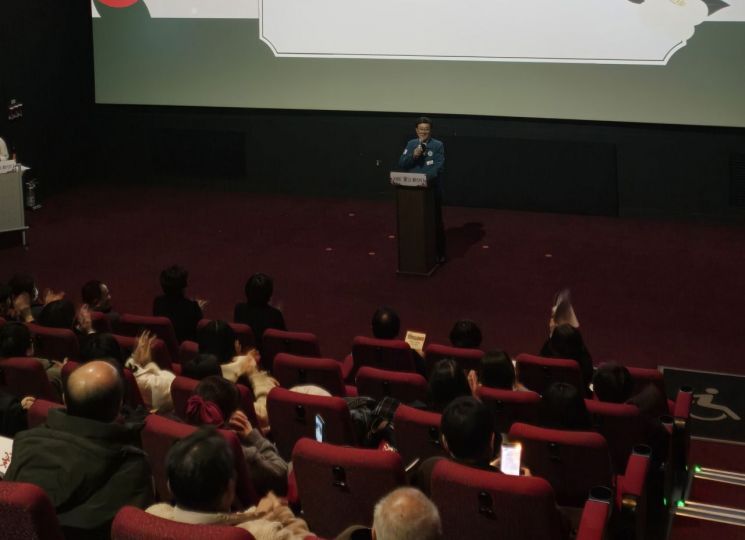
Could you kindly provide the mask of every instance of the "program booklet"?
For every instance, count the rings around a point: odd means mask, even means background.
[[[425,333],[408,330],[405,337],[405,342],[413,349],[421,354],[423,351],[424,344],[426,337]]]

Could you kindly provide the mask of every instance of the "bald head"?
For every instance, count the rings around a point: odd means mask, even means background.
[[[441,536],[441,527],[439,514],[437,509],[431,501],[420,491],[413,488],[407,487],[396,489],[379,501],[375,507],[373,525],[373,539],[378,540],[439,540]]]
[[[65,402],[68,414],[81,417],[104,422],[112,422],[119,414],[123,398],[123,383],[120,375],[115,366],[105,360],[93,360],[75,369],[68,378],[65,387]]]

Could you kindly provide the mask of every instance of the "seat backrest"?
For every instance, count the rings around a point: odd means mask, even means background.
[[[267,409],[273,436],[280,454],[285,460],[289,460],[295,443],[303,437],[315,438],[315,415],[320,415],[325,422],[324,433],[324,441],[332,444],[347,445],[355,445],[356,441],[351,416],[345,400],[339,397],[314,396],[291,391],[280,387],[276,387],[270,391],[267,397]]]
[[[383,496],[404,483],[404,472],[401,459],[397,453],[388,451],[343,447],[302,438],[296,444],[292,454],[292,461],[303,513],[310,529],[321,536],[332,538],[351,524],[370,523],[375,503]]]
[[[365,366],[359,369],[356,376],[356,384],[359,396],[369,396],[379,400],[385,397],[392,397],[403,403],[410,403],[416,401],[426,404],[428,389],[427,380],[418,373],[393,371],[374,368]]]
[[[281,386],[288,389],[298,385],[313,384],[321,387],[328,391],[331,395],[343,397],[347,394],[342,377],[341,364],[334,359],[296,356],[286,353],[279,353],[274,357],[273,374]]]
[[[366,366],[393,371],[415,372],[416,368],[412,351],[408,343],[402,340],[391,340],[371,338],[363,336],[358,336],[353,339],[352,347],[353,367],[351,377],[355,377],[358,370]]]
[[[121,335],[135,337],[139,336],[144,330],[148,330],[154,334],[163,341],[169,353],[171,360],[178,358],[179,343],[178,343],[173,325],[170,319],[160,316],[149,316],[129,314],[122,314],[117,325],[118,331]]]
[[[266,329],[262,338],[262,353],[261,364],[262,368],[272,372],[274,359],[276,355],[283,352],[298,356],[313,357],[321,357],[321,352],[317,337],[314,334],[305,332],[292,332],[275,329]]]
[[[638,408],[633,405],[601,402],[587,399],[585,403],[588,411],[591,415],[595,428],[607,441],[615,471],[624,471],[633,447],[640,444],[649,444],[645,434],[645,424]]]
[[[198,427],[175,421],[159,415],[151,414],[146,417],[145,426],[141,433],[142,447],[149,457],[157,495],[159,501],[170,502],[172,497],[168,484],[166,466],[166,458],[169,450],[175,442],[192,434]],[[228,442],[233,452],[234,461],[236,468],[236,501],[241,507],[246,508],[258,501],[249,473],[240,442],[234,432],[225,430],[217,430]]]
[[[34,484],[6,481],[1,481],[0,486],[0,523],[2,523],[2,530],[0,534],[3,538],[45,540],[63,540],[63,535],[53,506],[45,492]]]
[[[172,400],[174,407],[174,414],[186,422],[186,408],[188,399],[194,392],[200,381],[182,376],[176,376],[171,384],[170,391]],[[246,414],[253,427],[259,425],[254,406],[254,395],[250,388],[242,384],[236,384],[240,394],[240,407]]]
[[[75,360],[79,359],[80,354],[78,338],[72,330],[59,328],[50,328],[31,323],[27,325],[34,339],[34,354],[39,357],[51,360],[57,360],[61,361],[66,358]]]
[[[199,348],[198,343],[190,340],[186,340],[180,343],[179,349],[178,362],[183,365],[189,362],[196,357],[199,353]]]
[[[126,368],[122,370],[125,386],[125,391],[124,402],[131,407],[145,406],[145,402],[139,389],[134,375],[130,369]],[[74,361],[68,361],[63,366],[61,372],[63,383],[65,383],[70,374],[82,364]]]
[[[244,529],[226,525],[198,525],[181,523],[157,517],[142,510],[131,506],[124,506],[116,515],[112,524],[111,536],[112,540],[166,540],[189,539],[212,540],[255,540],[253,535]]]
[[[228,324],[233,330],[243,350],[251,349],[256,347],[255,337],[251,328],[248,324],[228,322]],[[197,332],[213,320],[204,318],[197,323]]]
[[[45,424],[50,409],[61,408],[65,406],[61,403],[55,402],[37,398],[27,412],[27,423],[29,429]]]
[[[421,410],[401,404],[397,409],[394,415],[395,443],[406,465],[417,459],[423,461],[432,456],[446,456],[447,453],[442,446],[440,434],[441,414]]]
[[[112,333],[112,327],[110,319],[104,313],[97,311],[92,310],[88,313],[90,313],[91,323],[93,330],[98,333]]]
[[[587,499],[590,489],[596,486],[611,486],[613,477],[611,460],[607,443],[600,433],[590,432],[567,431],[543,428],[515,422],[510,430],[509,439],[522,443],[522,465],[530,469],[533,475],[546,479],[553,488],[559,505],[581,507]]]
[[[495,539],[506,540],[559,540],[563,538],[560,517],[556,504],[553,490],[547,481],[539,477],[513,476],[485,471],[448,460],[440,460],[434,467],[431,478],[431,498],[440,511],[444,538],[451,540]]]
[[[495,433],[507,433],[514,422],[520,422],[534,424],[538,421],[539,410],[541,401],[540,395],[531,391],[518,391],[498,389],[480,386],[477,391],[477,396],[490,410],[494,419]]]
[[[523,385],[537,393],[543,395],[549,386],[555,382],[563,382],[571,384],[582,392],[584,385],[578,361],[570,359],[549,358],[522,353],[516,357],[516,365],[520,381]]]
[[[157,338],[153,342],[151,348],[152,360],[162,369],[173,371],[174,369],[171,356],[169,351],[162,339]],[[113,335],[122,350],[123,354],[126,358],[132,355],[137,346],[137,338],[135,337],[115,334]]]
[[[454,347],[433,343],[425,347],[424,351],[425,367],[427,374],[431,373],[432,369],[437,362],[445,358],[453,358],[459,366],[466,371],[472,370],[479,371],[481,360],[484,355],[483,351],[479,349],[463,348]]]
[[[27,396],[31,396],[61,403],[61,397],[51,384],[41,363],[37,359],[22,357],[16,357],[0,360],[0,384],[8,392],[20,398]]]
[[[663,396],[666,396],[666,391],[663,374],[660,370],[656,369],[632,367],[626,366],[634,382],[634,387],[632,391],[632,395],[635,395],[642,391],[648,384],[652,384],[659,389]]]
[[[170,391],[174,408],[174,414],[184,421],[186,420],[186,413],[187,401],[193,394],[199,382],[198,380],[182,376],[176,376],[171,384]]]

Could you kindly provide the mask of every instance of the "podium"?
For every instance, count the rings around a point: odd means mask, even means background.
[[[23,192],[22,181],[22,174],[19,168],[14,161],[5,161],[0,163],[0,232],[21,231],[23,246],[27,246],[26,237],[26,231],[28,228],[25,223]]]
[[[435,214],[434,188],[428,185],[426,174],[416,173],[390,172],[390,181],[396,190],[397,218],[398,264],[397,273],[402,274],[428,276],[434,273],[438,265],[437,260],[435,230],[436,225]]]

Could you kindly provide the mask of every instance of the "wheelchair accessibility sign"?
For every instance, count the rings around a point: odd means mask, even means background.
[[[740,375],[699,371],[663,367],[666,390],[669,398],[674,399],[678,389],[683,386],[693,387],[693,397],[691,407],[691,433],[694,437],[707,439],[745,443],[745,376]]]

